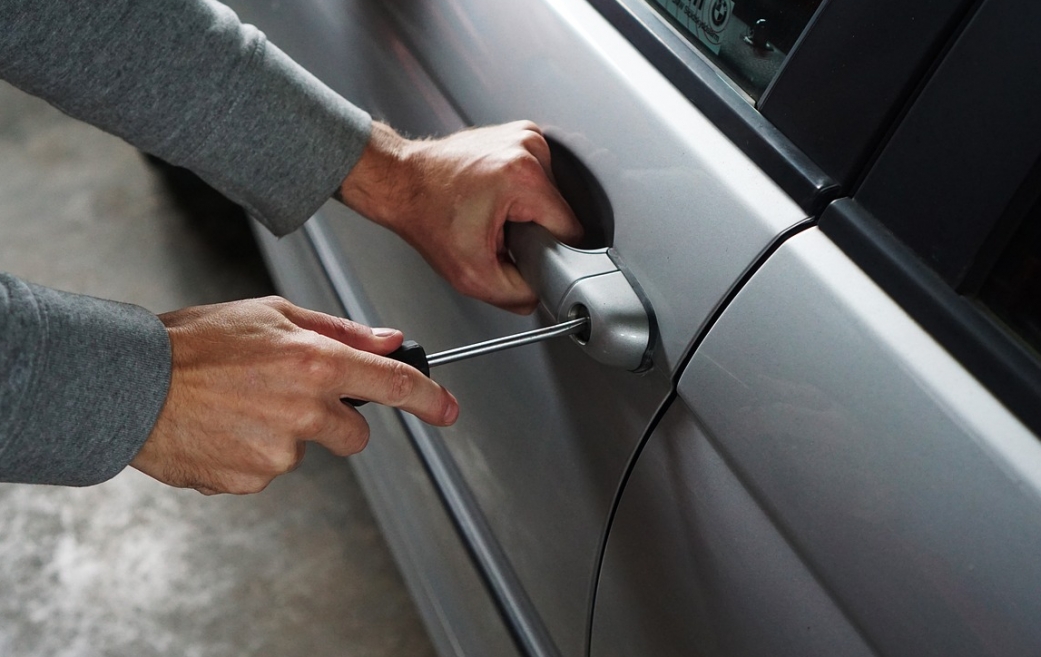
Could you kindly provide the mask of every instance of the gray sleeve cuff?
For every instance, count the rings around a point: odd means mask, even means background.
[[[157,317],[142,308],[38,287],[0,273],[0,481],[83,486],[103,482],[121,471],[133,458],[147,438],[165,401],[171,374],[171,354],[167,332]]]
[[[294,62],[273,44],[262,41],[231,107],[214,127],[212,135],[180,165],[190,168],[241,205],[276,235],[282,236],[298,228],[324,204],[340,186],[368,143],[371,131],[371,116],[346,101]]]
[[[0,40],[0,76],[26,91],[43,98],[70,115],[96,125],[173,164],[189,168],[243,207],[279,236],[299,227],[334,193],[363,152],[370,136],[371,118],[324,85],[270,43],[258,29],[242,24],[231,9],[210,0],[110,0],[100,3],[77,0],[2,0],[4,37]]]

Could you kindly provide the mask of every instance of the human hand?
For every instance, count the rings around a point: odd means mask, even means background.
[[[538,126],[526,120],[503,125],[467,130],[436,140],[406,140],[384,125],[375,122],[369,146],[341,187],[339,198],[356,211],[399,234],[460,292],[514,312],[526,314],[533,311],[539,301],[508,256],[504,241],[505,222],[534,222],[546,227],[559,241],[575,242],[583,235],[581,226],[553,183],[549,148]]]
[[[268,298],[189,308],[161,315],[171,340],[173,360],[172,379],[167,399],[151,434],[130,465],[167,484],[199,490],[206,494],[260,492],[274,477],[294,469],[303,456],[306,442],[314,441],[343,456],[358,452],[368,443],[368,424],[357,410],[339,401],[343,398],[362,399],[399,407],[434,425],[451,425],[459,414],[456,399],[437,383],[401,362],[381,357],[400,346],[404,336],[397,330],[384,329],[375,331],[363,325],[297,307],[278,297]]]

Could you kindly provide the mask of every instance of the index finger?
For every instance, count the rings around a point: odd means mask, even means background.
[[[388,353],[398,348],[403,340],[403,335],[398,329],[377,329],[343,318],[300,307],[282,299],[276,299],[273,306],[295,325],[303,329],[309,330],[357,349],[383,354]]]
[[[514,207],[511,219],[536,223],[544,227],[557,239],[565,243],[575,244],[581,240],[584,230],[570,206],[553,183],[547,178],[543,177],[538,183],[523,196],[519,205]]]
[[[458,403],[451,393],[415,368],[399,361],[368,352],[345,347],[342,362],[343,375],[337,386],[336,393],[339,398],[360,399],[402,409],[433,425],[446,426],[452,424],[458,416]]]
[[[550,180],[554,180],[554,175],[551,164],[551,151],[548,143],[544,135],[541,130],[536,124],[528,122],[522,122],[521,127],[523,131],[521,138],[521,145],[536,158],[545,173]]]

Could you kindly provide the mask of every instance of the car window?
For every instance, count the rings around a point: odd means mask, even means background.
[[[1041,198],[1033,207],[998,259],[994,267],[987,276],[978,294],[978,300],[1002,322],[1006,327],[1029,345],[1036,354],[1041,354]]]
[[[1010,61],[1039,61],[1041,42],[1031,38],[1031,30],[1041,18],[1041,4],[990,0],[976,5],[962,21],[879,150],[850,198],[832,202],[818,225],[907,312],[1032,431],[1041,436],[1041,190],[1041,78],[1002,69]],[[808,37],[797,47],[800,59]]]
[[[758,100],[780,69],[782,64],[822,0],[648,0],[651,5],[688,41],[708,57],[754,100]]]

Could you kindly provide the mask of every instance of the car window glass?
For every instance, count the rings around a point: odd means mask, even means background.
[[[1041,200],[1039,200],[1002,253],[980,289],[978,300],[1039,354],[1041,354]]]
[[[647,0],[675,29],[726,73],[735,83],[755,100],[759,98],[779,70],[783,62],[822,0]]]

